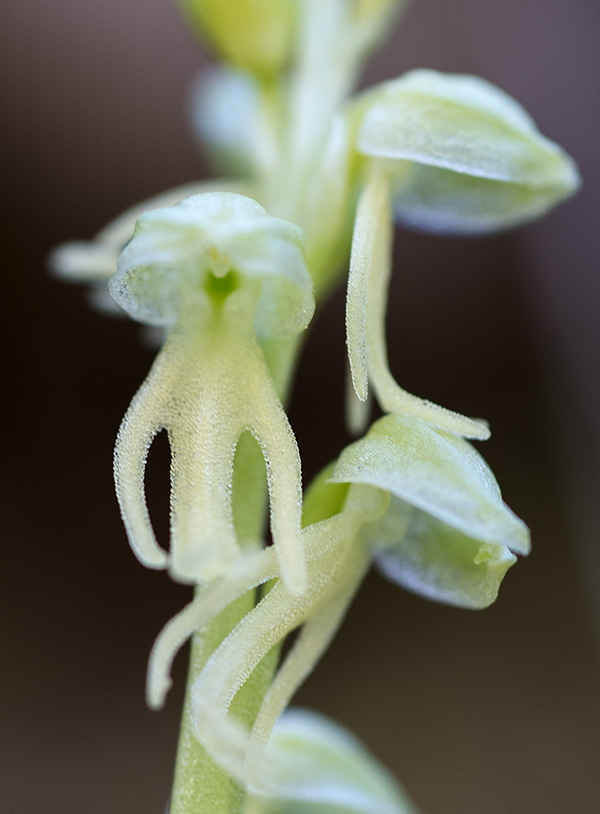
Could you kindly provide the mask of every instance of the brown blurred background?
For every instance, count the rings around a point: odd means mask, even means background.
[[[479,74],[503,87],[528,107],[544,133],[560,143],[578,160],[585,184],[580,194],[541,223],[498,238],[454,240],[399,233],[389,332],[393,370],[407,389],[464,412],[489,418],[495,435],[482,450],[497,474],[507,501],[533,528],[534,553],[509,573],[497,604],[486,612],[472,613],[434,606],[370,575],[333,647],[297,697],[299,702],[326,712],[355,730],[403,782],[424,814],[596,814],[600,809],[598,637],[600,633],[599,467],[600,343],[598,100],[600,96],[600,8],[595,0],[415,0],[403,23],[369,69],[366,82],[391,77],[415,66]],[[157,630],[188,598],[187,590],[140,566],[128,549],[112,491],[111,450],[120,419],[153,359],[132,323],[104,318],[87,307],[83,291],[48,278],[43,263],[49,248],[68,238],[86,238],[131,203],[204,173],[182,112],[188,83],[207,59],[184,29],[171,2],[144,0],[24,2],[1,5],[3,106],[2,129],[5,277],[2,499],[4,558],[1,690],[0,807],[9,814],[162,814],[170,785],[186,659],[176,664],[176,686],[162,715],[146,711],[143,694],[146,658]],[[343,295],[334,297],[314,327],[290,408],[308,478],[347,442],[341,424],[343,372]],[[166,504],[165,447],[153,452],[150,490]]]

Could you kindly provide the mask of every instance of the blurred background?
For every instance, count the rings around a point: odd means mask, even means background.
[[[416,66],[480,74],[514,95],[532,114],[543,131],[577,159],[585,184],[579,195],[538,224],[496,238],[454,240],[399,233],[389,321],[391,367],[405,388],[465,413],[489,418],[494,436],[481,450],[495,471],[508,504],[532,527],[534,553],[510,571],[495,606],[477,614],[429,604],[370,574],[333,646],[298,695],[297,702],[325,712],[354,730],[399,778],[424,814],[595,814],[600,810],[598,637],[600,633],[599,466],[600,340],[598,100],[600,96],[600,8],[595,0],[414,0],[402,23],[370,66],[364,83],[390,78]],[[3,621],[0,766],[3,810],[11,814],[163,813],[170,786],[185,671],[185,656],[177,659],[175,687],[162,714],[148,712],[143,697],[146,661],[153,639],[166,620],[188,600],[188,590],[139,565],[127,546],[112,488],[111,459],[116,428],[153,359],[133,323],[105,318],[89,308],[83,290],[48,278],[43,261],[51,247],[67,239],[88,237],[134,202],[208,172],[187,128],[184,109],[188,83],[209,59],[185,30],[172,3],[161,0],[24,2],[1,4],[3,109],[2,141],[6,309],[2,320],[4,433],[0,491],[4,537]],[[302,360],[290,410],[308,479],[347,442],[341,420],[344,360],[343,291],[321,313]],[[166,449],[159,444],[151,457],[150,491],[167,505]]]

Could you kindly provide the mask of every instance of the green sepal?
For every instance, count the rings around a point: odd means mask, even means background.
[[[463,438],[436,430],[417,419],[395,414],[376,421],[366,437],[345,448],[336,465],[330,481],[338,483],[348,482],[383,489],[391,494],[390,506],[382,518],[364,527],[364,536],[373,548],[375,560],[386,576],[406,588],[434,600],[463,607],[483,608],[495,601],[500,583],[506,571],[516,560],[515,554],[525,555],[530,551],[529,531],[502,501],[500,490],[491,471],[479,453]],[[346,504],[351,503],[352,491]]]
[[[304,260],[302,230],[295,224],[270,216],[254,199],[228,192],[194,195],[172,207],[152,210],[138,219],[133,237],[119,257],[117,272],[109,283],[112,296],[134,319],[153,325],[173,325],[180,315],[183,301],[188,304],[197,292],[204,293],[211,275],[220,278],[232,271],[251,289],[250,298],[254,297],[258,284],[260,288],[254,319],[255,329],[260,336],[291,336],[305,329],[312,316],[314,305],[311,279]]]
[[[431,70],[417,70],[379,86],[358,99],[350,117],[356,127],[356,148],[360,155],[383,162],[393,185],[393,203],[396,218],[410,226],[438,232],[463,233],[492,232],[525,222],[542,214],[576,191],[580,182],[574,162],[560,147],[540,134],[528,113],[513,99],[498,88],[478,77],[466,75],[445,75]]]

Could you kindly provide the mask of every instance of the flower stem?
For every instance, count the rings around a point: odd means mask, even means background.
[[[255,591],[251,591],[233,603],[202,631],[202,635],[195,635],[192,642],[189,671],[178,750],[173,790],[169,814],[200,814],[207,811],[213,814],[242,814],[245,792],[223,770],[218,767],[194,735],[191,696],[192,685],[209,656],[243,616],[253,608]],[[271,679],[276,657],[270,654],[254,672],[234,700],[232,711],[241,722],[248,726],[252,724]]]

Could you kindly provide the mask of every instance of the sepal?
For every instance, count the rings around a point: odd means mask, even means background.
[[[331,482],[360,484],[384,490],[392,496],[385,516],[364,527],[364,536],[373,548],[376,563],[389,578],[406,588],[434,600],[463,607],[484,608],[495,600],[500,583],[506,571],[516,560],[515,554],[525,555],[530,551],[529,531],[503,502],[499,488],[491,470],[473,447],[462,438],[435,430],[417,419],[399,415],[389,415],[374,423],[367,436],[346,448],[338,460],[331,478]],[[353,493],[351,489],[347,502],[351,504]]]
[[[181,313],[182,305],[205,287],[210,273],[220,280],[230,273],[240,276],[239,285],[259,283],[260,289],[254,320],[255,328],[260,335],[277,337],[293,335],[305,329],[315,310],[311,279],[304,261],[302,231],[295,224],[271,216],[253,199],[233,193],[215,192],[190,197],[171,207],[152,210],[138,218],[133,237],[120,255],[116,274],[108,283],[112,296],[134,319],[153,325],[173,325]]]
[[[393,186],[393,205],[396,218],[408,225],[431,231],[465,234],[497,231],[536,218],[576,191],[580,182],[574,162],[558,145],[541,135],[528,113],[512,98],[495,86],[478,77],[466,75],[447,75],[429,70],[417,70],[377,87],[358,101],[361,119],[357,134],[357,150],[362,156],[383,161]]]
[[[172,206],[185,198],[205,192],[224,191],[248,194],[248,185],[239,180],[221,179],[213,179],[194,182],[170,189],[136,204],[128,209],[100,230],[91,241],[69,241],[59,245],[48,255],[47,262],[50,272],[65,281],[74,283],[91,284],[90,298],[94,307],[103,312],[112,315],[123,315],[123,311],[109,295],[107,281],[116,272],[119,254],[133,236],[136,222],[145,211]]]

